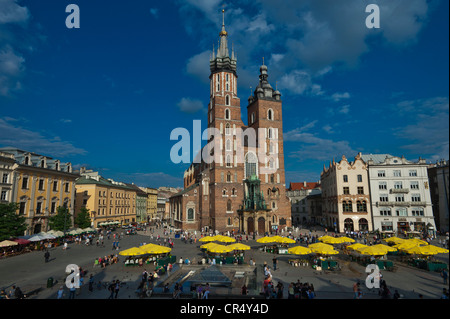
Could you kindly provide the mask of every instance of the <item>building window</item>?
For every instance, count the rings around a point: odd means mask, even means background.
[[[349,187],[343,187],[343,194],[346,195],[350,194],[349,189]]]
[[[411,210],[412,216],[424,216],[424,212],[423,208],[412,208]]]
[[[233,196],[237,195],[236,189],[234,187],[232,190],[232,195],[235,195]]]
[[[225,119],[230,120],[230,111],[231,110],[227,109],[225,111]]]
[[[380,194],[380,202],[388,202],[388,195],[384,194]]]
[[[254,176],[258,176],[258,166],[257,168],[258,161],[257,156],[252,152],[250,152],[246,154],[245,159],[245,177],[248,178],[249,178],[254,175]]]
[[[350,201],[343,201],[343,212],[352,212],[352,202]]]
[[[421,200],[420,194],[412,194],[411,197],[411,201],[414,202],[420,202]]]
[[[377,173],[378,177],[385,177],[385,171],[383,170],[379,170]]]
[[[402,189],[403,187],[402,186],[402,182],[394,182],[394,189]]]
[[[404,195],[402,194],[397,194],[395,197],[395,201],[398,202],[404,202]]]
[[[232,155],[227,155],[226,158],[226,166],[228,167],[232,167],[231,156]]]
[[[229,140],[228,138],[226,141],[226,151],[232,151],[231,142],[230,138]]]
[[[52,201],[51,206],[50,213],[56,213],[56,201]]]
[[[273,120],[273,111],[274,110],[270,109],[268,111],[268,117],[267,115],[268,120]]]
[[[362,175],[357,175],[357,180],[358,182],[362,182]]]
[[[28,189],[28,177],[23,177],[22,184],[22,189]]]
[[[194,210],[193,208],[189,208],[187,213],[187,217],[188,221],[193,221],[194,219]]]
[[[231,175],[231,174],[229,171],[227,174],[227,182],[232,182]]]
[[[381,209],[380,211],[380,215],[383,216],[391,216],[391,210],[389,209]]]
[[[255,121],[255,115],[254,111],[251,115],[251,123],[253,124]]]
[[[393,172],[393,176],[396,177],[401,177],[401,170],[394,170]]]
[[[410,170],[409,172],[409,176],[414,177],[418,176],[417,175],[417,170]]]
[[[57,192],[58,181],[54,181],[53,184],[53,191],[56,192]]]
[[[343,175],[343,182],[348,182],[348,175]]]
[[[361,195],[364,194],[364,187],[357,187],[357,193]]]
[[[8,173],[3,173],[2,179],[2,183],[5,184],[9,183],[8,182],[9,173],[8,175]]]
[[[228,107],[230,104],[230,99],[229,95],[226,95],[225,99],[225,103]],[[227,89],[228,91],[228,88]]]
[[[44,189],[44,179],[39,179],[38,190],[43,191]]]
[[[226,135],[230,135],[231,133],[230,125],[231,124],[227,123],[225,129],[225,133]]]
[[[2,190],[1,192],[0,199],[2,201],[6,201],[7,199],[7,192],[6,190]]]
[[[357,211],[360,212],[367,212],[367,206],[366,201],[362,200],[364,201],[357,201]]]
[[[410,188],[413,189],[419,189],[419,185],[418,181],[412,181],[410,184]]]
[[[65,183],[65,192],[69,192],[69,185],[70,187],[69,183]]]
[[[408,216],[406,208],[400,208],[396,209],[396,215],[399,216]]]
[[[40,214],[42,213],[41,209],[42,211],[42,202],[40,201],[38,201],[36,205],[36,214]]]
[[[228,200],[227,203],[227,211],[230,211],[228,212],[232,211],[232,204],[231,200]]]
[[[385,182],[379,182],[379,190],[387,190],[387,183]]]

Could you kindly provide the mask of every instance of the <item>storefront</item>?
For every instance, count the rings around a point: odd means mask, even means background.
[[[402,233],[409,232],[410,231],[410,227],[408,222],[406,221],[399,221],[397,224],[397,231],[398,233]]]

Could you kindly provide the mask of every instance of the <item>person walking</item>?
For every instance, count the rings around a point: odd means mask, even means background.
[[[49,251],[47,250],[44,255],[45,261],[47,263],[49,261],[50,255]]]
[[[57,293],[57,299],[62,299],[64,295],[64,286],[60,286],[60,288]]]
[[[92,294],[93,290],[94,280],[93,274],[90,274],[89,283],[88,289],[90,293],[91,292]]]
[[[443,269],[441,273],[441,277],[443,278],[443,284],[446,285],[447,285],[448,281],[448,273],[446,269]]]
[[[76,290],[75,285],[72,285],[70,289],[69,290],[69,299],[75,299]]]
[[[114,288],[114,292],[115,294],[114,299],[117,299],[120,288],[120,284],[119,280],[116,280],[115,286]]]
[[[109,295],[108,299],[113,299],[114,297],[115,288],[115,284],[113,281],[108,287],[109,293],[110,291],[110,297]]]
[[[276,256],[274,256],[273,261],[273,265],[274,271],[277,270],[277,260]]]

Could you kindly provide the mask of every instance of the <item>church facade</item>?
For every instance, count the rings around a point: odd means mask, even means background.
[[[241,118],[241,108],[237,88],[236,56],[233,49],[230,56],[228,45],[228,34],[223,23],[220,35],[220,43],[217,51],[213,51],[210,61],[210,98],[207,117],[209,137],[208,144],[204,147],[184,174],[184,190],[170,197],[170,221],[175,228],[186,230],[197,230],[238,231],[250,234],[255,233],[262,234],[292,227],[290,203],[286,194],[282,126],[282,104],[280,92],[272,88],[268,81],[268,68],[264,64],[260,68],[259,82],[253,93],[248,99],[247,111],[248,115],[248,125],[244,124]]]

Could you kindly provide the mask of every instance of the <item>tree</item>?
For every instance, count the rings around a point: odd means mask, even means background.
[[[81,229],[87,228],[91,226],[91,220],[90,216],[89,209],[83,207],[79,210],[81,211],[76,215],[74,223],[78,226],[76,227],[83,228]]]
[[[24,233],[27,228],[25,221],[25,217],[17,215],[16,212],[19,206],[17,203],[1,204],[0,202],[0,241],[1,241],[24,235]]]
[[[73,216],[69,213],[68,208],[59,206],[57,209],[57,213],[56,215],[49,218],[49,225],[50,229],[58,231],[64,231],[72,227],[72,219],[70,218]]]

